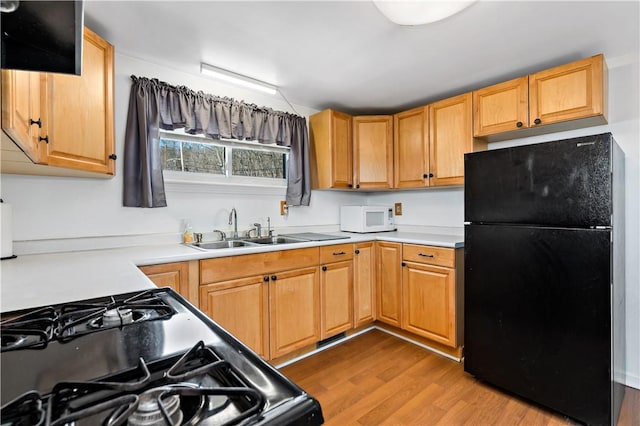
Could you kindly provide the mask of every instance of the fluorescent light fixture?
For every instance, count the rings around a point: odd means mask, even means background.
[[[434,0],[415,0],[411,1],[395,0],[373,0],[374,4],[382,14],[395,24],[408,26],[421,25],[438,21],[453,15],[473,4],[476,0],[465,1],[459,0],[440,1]]]
[[[203,63],[201,63],[201,74],[213,77],[220,80],[245,87],[268,93],[274,96],[277,92],[277,86],[236,73],[227,70]]]

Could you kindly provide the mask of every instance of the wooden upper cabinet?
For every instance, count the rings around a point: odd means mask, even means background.
[[[394,115],[394,188],[417,188],[429,186],[429,164],[428,105],[399,113]]]
[[[473,92],[474,126],[474,136],[479,137],[497,133],[507,132],[529,127],[529,115],[528,104],[529,80],[528,76],[519,78],[484,88]]]
[[[113,57],[114,53],[113,46],[85,27],[84,34],[82,76],[47,73],[46,96],[48,103],[45,114],[48,125],[48,144],[46,144],[46,158],[49,165],[115,175],[115,160],[109,157],[115,154],[113,123]]]
[[[2,128],[6,133],[34,163],[40,163],[42,155],[42,143],[39,138],[46,135],[46,125],[41,118],[41,86],[42,74],[35,72],[12,70],[2,70]]]
[[[597,116],[601,118],[600,124],[606,124],[606,82],[607,72],[604,58],[602,54],[539,72],[529,76],[530,126],[545,125],[564,121]]]
[[[327,109],[309,117],[310,137],[310,152],[311,184],[313,189],[352,188],[353,184],[353,176],[352,159],[353,151],[351,121],[351,116],[333,110]]]
[[[454,185],[464,185],[464,153],[473,152],[475,147],[472,129],[472,93],[460,95],[430,104],[429,134],[430,148],[430,160],[431,186]]]
[[[356,116],[352,118],[353,132],[354,174],[354,188],[359,189],[389,189],[393,187],[393,115],[376,115],[374,116]]]

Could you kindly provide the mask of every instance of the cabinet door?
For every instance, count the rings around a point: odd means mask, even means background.
[[[269,358],[268,293],[268,276],[257,276],[248,278],[233,280],[201,286],[200,291],[200,309],[221,326],[265,359]]]
[[[191,298],[189,292],[189,262],[177,262],[173,263],[170,263],[146,266],[139,267],[140,269],[157,287],[170,287],[179,294],[191,301]]]
[[[605,98],[603,89],[606,78],[606,68],[602,54],[536,73],[529,76],[530,116],[530,126],[543,125],[564,121],[601,115],[605,114]]]
[[[456,347],[456,340],[455,275],[454,269],[440,267],[410,262],[406,262],[403,271],[402,283],[403,289],[403,307],[402,328],[416,334],[452,347]]]
[[[426,106],[402,112],[394,115],[394,188],[417,188],[429,186],[429,160],[428,127],[428,107]]]
[[[452,185],[464,185],[464,154],[473,151],[474,145],[472,126],[472,94],[468,93],[431,104],[429,125],[430,131],[430,171],[433,175],[430,182],[431,186]]]
[[[310,153],[311,183],[313,189],[349,188],[353,187],[352,148],[351,116],[336,111],[328,109],[309,117],[310,137]]]
[[[528,76],[522,77],[481,89],[473,92],[473,108],[474,136],[477,137],[521,129],[529,127],[528,100]]]
[[[383,115],[385,116],[367,116],[353,117],[353,139],[354,161],[354,185],[356,189],[389,189],[393,187],[393,116]]]
[[[375,254],[373,241],[355,244],[354,269],[354,326],[357,327],[375,320]]]
[[[115,171],[115,161],[109,157],[115,153],[113,126],[113,46],[85,27],[84,34],[82,76],[47,73],[46,97],[48,101],[48,114],[47,118],[49,142],[46,146],[47,163],[51,165],[113,175]]]
[[[34,163],[39,163],[41,159],[41,146],[45,142],[40,142],[39,137],[47,132],[42,130],[43,121],[41,117],[41,73],[12,70],[2,70],[2,128],[7,134]],[[33,124],[40,120],[41,125]]]
[[[346,261],[336,262],[321,266],[320,279],[321,315],[321,340],[325,339],[353,328],[353,262],[350,260]]]
[[[401,267],[402,257],[402,244],[398,243],[382,242],[376,242],[377,248],[376,258],[378,262],[378,274],[377,278],[378,288],[377,294],[378,300],[377,319],[383,322],[400,327],[401,325],[401,287],[402,271]]]
[[[269,284],[270,338],[270,354],[272,358],[276,358],[319,341],[320,333],[320,304],[318,267],[313,267],[285,272],[272,275]]]

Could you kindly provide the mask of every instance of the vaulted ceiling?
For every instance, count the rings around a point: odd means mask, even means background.
[[[479,1],[457,14],[442,21],[423,26],[403,27],[389,22],[370,1],[253,1],[85,1],[85,23],[116,46],[117,52],[198,75],[200,63],[204,62],[277,85],[291,102],[317,109],[330,107],[353,113],[385,113],[398,111],[598,53],[604,53],[606,58],[637,61],[640,39],[640,10],[638,1],[613,2],[609,1]]]

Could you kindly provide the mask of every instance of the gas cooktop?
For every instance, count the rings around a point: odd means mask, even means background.
[[[7,314],[0,324],[1,339],[0,367],[2,376],[1,413],[2,425],[142,425],[303,424],[314,425],[323,423],[321,408],[317,402],[244,345],[169,288],[137,292]]]

